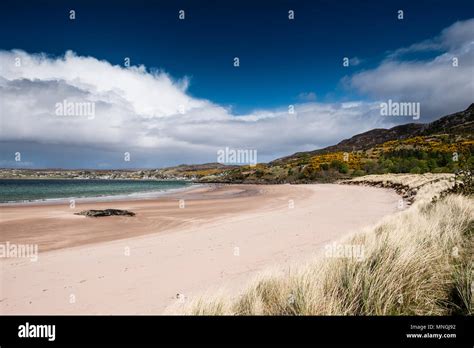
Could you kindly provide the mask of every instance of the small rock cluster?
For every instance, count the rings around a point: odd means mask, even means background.
[[[105,209],[103,210],[85,210],[78,213],[75,213],[75,215],[82,215],[88,217],[92,217],[113,216],[135,216],[135,213],[126,210],[114,209]]]
[[[391,182],[387,181],[371,181],[367,180],[353,181],[347,180],[349,181],[344,181],[340,182],[341,184],[354,185],[373,186],[371,187],[387,188],[395,190],[397,194],[399,194],[405,201],[408,205],[412,204],[418,191],[418,188],[411,188],[405,185]]]

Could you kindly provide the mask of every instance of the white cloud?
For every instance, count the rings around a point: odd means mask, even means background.
[[[126,68],[90,57],[80,57],[69,51],[62,57],[50,57],[17,50],[0,52],[0,122],[1,160],[9,162],[11,153],[21,150],[25,160],[36,165],[57,166],[99,166],[122,167],[122,152],[131,152],[134,161],[126,166],[137,167],[156,167],[182,163],[198,163],[216,161],[217,150],[227,147],[257,149],[259,161],[267,161],[299,151],[311,150],[336,143],[342,139],[373,128],[393,126],[390,122],[406,123],[406,119],[384,118],[380,116],[379,103],[382,99],[421,101],[422,122],[434,115],[438,116],[460,110],[473,100],[473,20],[457,23],[444,30],[438,38],[394,53],[377,68],[358,73],[347,80],[349,86],[371,96],[373,101],[355,101],[343,103],[316,103],[311,93],[302,94],[304,100],[295,105],[295,114],[289,114],[287,105],[272,110],[256,110],[245,115],[233,115],[230,107],[218,105],[208,100],[191,97],[187,92],[189,81],[185,78],[176,81],[163,71],[149,71],[143,66]],[[64,100],[95,103],[95,118],[55,116],[55,104]],[[402,61],[398,58],[409,51],[431,49],[435,46],[446,50],[428,62]],[[453,55],[459,58],[459,68],[453,68],[451,62]],[[20,58],[21,66],[16,66],[16,58]]]
[[[382,122],[370,103],[359,103],[349,107],[339,104],[303,103],[295,105],[295,114],[289,114],[288,106],[272,110],[260,110],[241,116],[232,115],[230,109],[205,100],[190,97],[186,92],[188,80],[175,81],[164,72],[151,73],[143,67],[124,68],[90,57],[80,57],[69,51],[63,57],[55,58],[16,51],[0,51],[0,89],[2,96],[0,103],[2,113],[0,139],[14,147],[15,142],[40,143],[42,151],[53,151],[47,147],[57,148],[66,145],[84,149],[84,155],[94,149],[111,153],[122,151],[135,151],[142,162],[135,165],[157,166],[185,162],[215,161],[217,150],[225,147],[258,149],[260,160],[267,160],[296,151],[307,150],[331,144],[356,132],[367,130]],[[95,118],[56,116],[54,106],[64,100],[75,102],[95,102]],[[15,66],[16,58],[20,58],[21,66]],[[99,162],[110,162],[102,157]]]
[[[384,62],[376,68],[358,73],[346,80],[348,86],[374,98],[417,102],[421,103],[421,122],[431,121],[435,117],[458,111],[470,105],[474,99],[474,19],[464,21],[455,23],[442,31],[440,35],[434,39],[416,43],[406,48],[402,48],[392,52]],[[441,51],[438,55],[428,60],[405,61],[400,58],[411,52]],[[458,66],[453,66],[454,57],[458,62]]]

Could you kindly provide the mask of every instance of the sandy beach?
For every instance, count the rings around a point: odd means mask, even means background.
[[[0,207],[0,243],[37,244],[39,248],[39,257],[36,263],[24,258],[0,258],[0,314],[160,314],[179,303],[185,302],[211,289],[239,289],[260,272],[271,267],[289,267],[292,263],[311,259],[327,244],[367,226],[396,211],[399,197],[394,191],[386,189],[329,184],[311,185],[227,185],[199,187],[155,199],[77,204],[74,209],[67,204],[49,204]],[[107,208],[126,209],[137,213],[134,217],[114,217],[90,218],[73,214],[82,210]]]

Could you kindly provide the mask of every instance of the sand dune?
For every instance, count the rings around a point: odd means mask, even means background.
[[[311,258],[326,244],[368,225],[397,210],[399,197],[391,190],[367,187],[335,185],[234,185],[203,187],[152,200],[78,204],[73,210],[68,205],[0,206],[0,243],[38,243],[40,252],[38,262],[18,258],[0,259],[0,314],[151,314],[161,313],[181,302],[186,302],[208,290],[223,287],[238,290],[258,272],[271,266],[280,267]],[[105,208],[127,209],[137,213],[135,217],[86,218],[72,213],[86,209],[101,209]],[[179,208],[179,199],[184,199],[185,207]]]

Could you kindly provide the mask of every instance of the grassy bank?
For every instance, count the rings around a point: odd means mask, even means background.
[[[432,200],[454,184],[451,176],[409,175],[396,175],[368,176],[356,179],[366,184],[378,185],[382,182],[403,185],[416,191],[414,202],[410,208],[388,217],[377,224],[341,241],[338,245],[343,253],[326,252],[311,263],[297,267],[289,273],[277,273],[263,276],[252,284],[240,295],[231,297],[225,294],[197,299],[184,310],[187,314],[228,315],[433,315],[473,314],[472,281],[472,262],[474,219],[473,197],[450,194],[434,201]],[[358,257],[346,252],[359,250]]]

